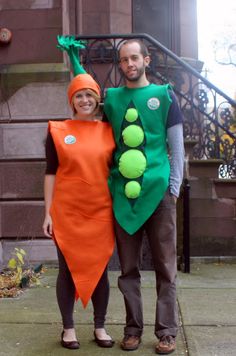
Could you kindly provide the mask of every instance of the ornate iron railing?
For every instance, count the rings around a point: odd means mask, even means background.
[[[151,57],[151,62],[148,70],[148,74],[150,81],[161,83],[171,83],[176,94],[184,117],[184,135],[186,140],[196,140],[193,155],[195,159],[222,159],[223,163],[219,168],[219,176],[223,178],[236,178],[236,101],[232,99],[202,76],[199,72],[182,59],[177,56],[148,34],[123,34],[121,35],[78,36],[78,39],[86,40],[86,49],[80,52],[82,61],[88,72],[92,74],[101,86],[103,95],[106,87],[116,87],[123,84],[123,79],[120,72],[117,51],[122,42],[130,38],[138,38],[144,41],[148,47]]]

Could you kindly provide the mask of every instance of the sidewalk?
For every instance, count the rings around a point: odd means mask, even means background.
[[[92,308],[90,304],[84,311],[80,302],[76,304],[75,313],[76,328],[78,337],[81,343],[81,349],[72,351],[64,349],[60,346],[59,340],[61,329],[60,317],[55,296],[55,283],[57,270],[53,269],[48,269],[41,279],[41,286],[28,289],[18,299],[0,299],[0,356],[59,356],[66,355],[95,356],[123,356],[128,354],[119,348],[119,342],[123,335],[123,327],[125,314],[122,296],[117,287],[117,277],[120,272],[109,272],[111,288],[110,302],[107,319],[107,329],[117,343],[112,349],[104,349],[97,347],[93,340]],[[171,355],[178,356],[186,355],[191,356],[236,356],[236,264],[221,264],[191,264],[191,274],[178,273],[178,299],[181,322],[180,330],[177,341],[177,351]],[[144,302],[144,313],[145,327],[141,345],[139,349],[128,353],[129,356],[146,356],[155,354],[154,349],[156,341],[153,331],[155,308],[155,279],[152,271],[142,271],[142,291]]]

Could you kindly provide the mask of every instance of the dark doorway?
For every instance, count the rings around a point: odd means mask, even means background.
[[[133,33],[146,33],[152,36],[161,43],[176,54],[180,56],[180,28],[179,24],[180,20],[179,0],[133,0]]]

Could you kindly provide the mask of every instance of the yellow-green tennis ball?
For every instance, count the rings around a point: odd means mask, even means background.
[[[136,181],[131,181],[127,183],[126,182],[125,189],[125,194],[127,198],[131,199],[135,199],[139,197],[141,190],[141,185]]]
[[[126,113],[125,118],[128,122],[135,122],[133,121],[137,120],[138,116],[138,113],[136,109],[134,108],[129,108]]]
[[[143,142],[144,138],[144,132],[142,128],[140,126],[136,125],[128,125],[122,132],[122,136],[125,144],[130,147],[136,147],[140,145]]]
[[[125,177],[130,179],[134,179],[140,177],[144,172],[146,168],[146,159],[144,155],[140,150],[134,149],[130,149],[122,154],[119,160],[119,170],[121,174]]]

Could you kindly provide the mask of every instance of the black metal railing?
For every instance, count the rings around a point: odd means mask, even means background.
[[[82,61],[87,71],[93,75],[101,86],[103,95],[107,87],[116,87],[123,84],[123,79],[120,72],[117,51],[122,42],[130,38],[138,38],[144,41],[148,47],[151,57],[151,61],[148,71],[149,80],[158,83],[170,83],[178,98],[179,102],[184,118],[184,135],[187,140],[196,140],[193,155],[194,159],[222,159],[223,163],[219,168],[219,177],[224,178],[236,178],[236,101],[232,99],[211,83],[198,72],[202,69],[196,70],[185,61],[177,56],[148,34],[124,34],[120,35],[78,36],[76,37],[86,41],[86,48],[80,52]]]

